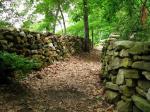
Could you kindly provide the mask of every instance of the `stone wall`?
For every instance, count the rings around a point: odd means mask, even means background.
[[[18,30],[12,29],[14,30],[4,29],[0,29],[0,51],[17,52],[15,53],[23,55],[27,57],[35,58],[44,62],[44,64],[48,63],[53,63],[54,61],[62,59],[82,50],[82,47],[83,39],[78,37],[66,36],[54,35],[50,33],[43,33],[31,32],[24,30]]]
[[[109,103],[113,103],[118,111],[119,112],[150,112],[150,42],[139,42],[127,41],[123,41],[109,40],[111,41],[107,41],[103,49],[102,62],[103,62],[102,69],[102,77],[103,77],[106,90],[105,97],[106,95],[106,99]]]

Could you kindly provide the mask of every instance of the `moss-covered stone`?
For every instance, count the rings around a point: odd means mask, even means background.
[[[125,67],[126,68],[132,65],[132,63],[131,59],[127,58],[125,58],[121,60],[121,67]]]
[[[132,63],[131,59],[127,58],[121,59],[118,57],[112,57],[111,61],[110,62],[110,66],[109,64],[110,68],[109,66],[110,70],[117,69],[123,67],[127,68],[131,66],[132,64]]]
[[[140,88],[138,87],[136,87],[136,92],[140,95],[144,97],[146,97],[146,92]]]
[[[125,96],[121,96],[121,99],[126,102],[128,102],[132,101],[131,96],[130,98]]]
[[[133,45],[134,47],[134,42],[132,41],[117,41],[115,42],[114,43],[113,48],[117,49],[115,50],[127,49],[132,47]]]
[[[146,80],[139,80],[138,83],[138,87],[142,89],[146,92],[147,92],[150,87],[150,81]]]
[[[145,99],[141,97],[135,95],[131,97],[133,98],[132,99],[135,105],[143,112],[149,112],[150,110],[150,103]]]
[[[146,97],[149,102],[150,102],[150,87],[147,93],[146,92]]]
[[[119,86],[116,84],[111,83],[113,82],[107,82],[105,86],[108,90],[109,89],[117,91],[119,90]]]
[[[135,60],[139,60],[150,61],[150,56],[138,56],[136,55],[132,58]]]
[[[125,96],[128,97],[132,96],[135,92],[134,89],[130,88],[125,85],[118,87],[120,88],[120,92]]]
[[[126,85],[129,87],[135,87],[136,85],[136,84],[135,80],[131,79],[126,79]]]
[[[140,42],[137,42],[133,45],[135,46],[133,46],[128,50],[129,54],[133,54],[133,55],[137,54],[141,54],[146,51],[144,49],[144,44]]]
[[[121,49],[120,56],[121,57],[128,57],[129,55],[128,51],[124,49],[122,51]]]
[[[150,72],[145,71],[141,73],[145,76],[145,78],[148,80],[150,80]]]
[[[118,112],[133,112],[133,111],[132,107],[133,109],[132,105],[133,106],[132,102],[125,102],[122,100],[117,103],[117,108]]]
[[[118,73],[117,75],[116,84],[117,84],[119,85],[124,84],[125,78],[124,79],[124,74]]]
[[[143,112],[141,110],[134,105],[133,108],[133,112]]]
[[[119,101],[120,97],[119,93],[117,92],[112,91],[108,90],[107,90],[105,94],[106,100],[110,103],[114,103],[118,101]]]
[[[119,69],[118,75],[123,75],[124,77],[125,78],[136,79],[140,78],[140,75],[139,75],[137,70],[131,69]]]
[[[116,76],[113,76],[112,74],[111,78],[111,82],[115,84],[116,82]]]
[[[150,71],[150,62],[140,61],[136,61],[138,62],[134,62],[132,65],[132,68],[143,70],[145,70]]]

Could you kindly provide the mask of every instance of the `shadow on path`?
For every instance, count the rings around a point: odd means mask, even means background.
[[[100,51],[98,50],[93,50],[90,54],[88,53],[82,53],[82,54],[71,57],[68,61],[58,62],[45,68],[40,71],[35,72],[31,73],[27,79],[19,83],[21,84],[16,84],[8,86],[0,86],[0,112],[105,112],[106,108],[108,108],[109,105],[104,101],[103,90],[103,86],[102,88],[99,84],[100,80],[99,78],[100,68]],[[41,76],[40,80],[37,76]]]

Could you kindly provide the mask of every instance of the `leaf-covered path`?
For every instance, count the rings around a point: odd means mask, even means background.
[[[12,85],[10,86],[12,87],[1,87],[0,90],[0,112],[103,112],[110,111],[108,107],[110,106],[104,101],[103,90],[103,88],[100,83],[100,54],[99,56],[100,51],[94,50],[93,50],[91,54],[86,53],[76,56],[74,56],[67,60],[54,63],[54,64],[49,66],[45,68],[40,71],[31,73],[28,78],[24,81],[21,82],[22,86]]]

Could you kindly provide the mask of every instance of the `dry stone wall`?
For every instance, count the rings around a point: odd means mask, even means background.
[[[150,42],[143,42],[123,41],[110,40],[105,43],[103,50],[102,61],[103,65],[102,66],[102,72],[105,86],[106,90],[106,99],[107,101],[116,105],[116,109],[120,112],[150,112]]]
[[[45,33],[31,32],[24,30],[20,30],[12,29],[14,30],[6,29],[0,29],[0,51],[17,52],[15,53],[23,55],[27,57],[35,58],[42,61],[45,64],[53,63],[54,61],[62,59],[71,55],[77,52],[78,52],[82,51],[82,47],[83,39],[78,37],[66,36],[54,35],[50,33]]]

